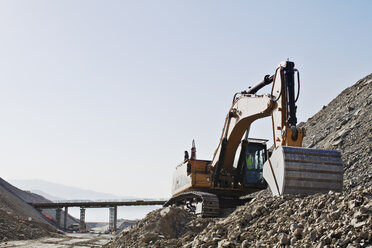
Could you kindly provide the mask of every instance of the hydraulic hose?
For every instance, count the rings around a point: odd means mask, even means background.
[[[296,103],[299,97],[300,91],[300,78],[299,71],[296,69],[293,70],[296,72],[297,72],[297,86],[298,84],[297,91],[297,95],[295,100],[295,104]]]

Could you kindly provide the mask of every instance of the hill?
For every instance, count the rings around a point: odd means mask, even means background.
[[[60,184],[55,183],[43,180],[34,179],[32,180],[7,180],[12,184],[20,188],[34,192],[38,192],[47,197],[52,197],[53,199],[49,198],[47,199],[64,200],[100,200],[123,199],[136,199],[133,197],[126,197],[89,190],[83,189],[76,187]]]
[[[22,191],[12,186],[1,178],[0,179],[0,241],[3,241],[17,239],[33,239],[48,236],[53,236],[57,235],[57,228],[35,209],[26,203],[24,199],[31,200],[35,199],[39,200],[41,196],[39,196]]]

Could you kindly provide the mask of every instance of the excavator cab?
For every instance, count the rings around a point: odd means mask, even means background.
[[[249,139],[248,144],[245,155],[243,171],[243,186],[248,187],[254,184],[265,184],[265,181],[263,179],[263,166],[267,159],[267,153],[266,140],[255,140]]]
[[[263,177],[263,168],[264,164],[267,160],[268,156],[266,142],[269,140],[262,139],[250,138],[246,137],[242,142],[240,146],[240,152],[236,154],[234,161],[233,176],[234,174],[234,188],[239,188],[240,187],[246,189],[260,189],[265,188],[267,184]]]

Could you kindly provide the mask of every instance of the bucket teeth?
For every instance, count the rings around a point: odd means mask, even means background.
[[[331,191],[342,191],[343,181],[343,167],[340,152],[331,150],[311,149],[307,148],[289,147],[283,146],[275,149],[269,161],[264,164],[264,177],[268,183],[274,195],[291,194],[299,194],[304,195]]]

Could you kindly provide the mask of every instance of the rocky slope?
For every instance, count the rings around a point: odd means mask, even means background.
[[[253,200],[237,209],[226,218],[204,219],[197,218],[186,211],[175,207],[162,209],[152,212],[131,228],[124,231],[113,241],[105,246],[110,248],[121,247],[260,247],[372,247],[372,185],[371,181],[372,173],[372,73],[341,93],[341,94],[305,123],[299,125],[306,128],[307,135],[304,141],[304,146],[316,148],[336,149],[342,152],[344,167],[344,194],[337,193],[319,194],[304,197],[292,196],[272,197],[266,190],[254,195]]]
[[[33,193],[29,191],[22,190],[14,186],[8,182],[1,178],[0,179],[0,185],[6,190],[10,193],[19,198],[25,202],[51,202],[50,200],[38,194]],[[45,209],[41,212],[50,218],[55,222],[56,210],[54,209]],[[71,224],[79,222],[77,219],[70,215],[68,215],[67,224],[67,226],[71,225]],[[62,218],[61,220],[61,224],[63,227],[64,223],[64,218]],[[62,216],[64,216],[64,211],[62,211]]]
[[[0,178],[0,242],[3,241],[18,239],[33,239],[45,236],[53,236],[57,235],[57,229],[46,220],[39,212],[29,205],[20,197],[8,190],[10,188],[9,184]]]

